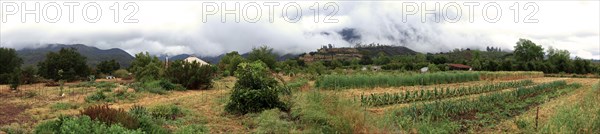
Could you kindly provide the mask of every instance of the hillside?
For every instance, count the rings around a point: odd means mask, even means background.
[[[388,56],[405,55],[413,55],[418,53],[406,47],[400,46],[395,46],[375,44],[363,45],[359,44],[352,48],[348,47],[338,48],[334,48],[332,45],[324,46],[315,52],[311,52],[303,55],[299,58],[306,62],[323,61],[342,60],[346,60],[346,61],[355,59],[359,59],[365,56],[376,57],[380,52]]]
[[[24,63],[23,66],[27,66],[31,65],[35,66],[39,62],[45,60],[46,53],[52,52],[56,52],[63,48],[70,48],[68,47],[76,48],[78,52],[87,58],[87,64],[93,67],[102,61],[114,59],[123,67],[128,67],[134,58],[134,57],[129,54],[121,49],[115,48],[106,50],[102,50],[98,48],[84,45],[82,44],[67,45],[63,44],[51,44],[47,46],[39,48],[30,48],[22,49],[17,51],[18,56],[23,59]]]

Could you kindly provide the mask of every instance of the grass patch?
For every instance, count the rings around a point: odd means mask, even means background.
[[[541,128],[539,132],[544,133],[591,133],[600,132],[600,107],[597,106],[600,102],[600,82],[597,82],[591,89],[586,91],[582,99],[578,101],[570,103],[566,105],[559,107],[555,115],[549,118],[549,120]]]
[[[75,109],[79,108],[79,106],[75,104],[67,102],[56,102],[58,103],[54,103],[50,108],[51,110],[56,111],[62,110]]]

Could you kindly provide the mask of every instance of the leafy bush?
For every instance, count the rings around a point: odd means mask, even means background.
[[[90,102],[103,101],[110,101],[106,99],[108,98],[103,92],[99,91],[97,92],[96,92],[90,95],[88,95],[85,99],[86,102]]]
[[[136,129],[139,127],[139,123],[137,119],[131,116],[125,111],[122,109],[113,109],[111,108],[107,105],[98,105],[94,106],[91,106],[81,111],[80,110],[81,115],[85,115],[90,117],[91,119],[100,121],[109,124],[107,125],[119,124],[126,128],[132,129]]]
[[[46,55],[46,59],[43,61],[38,63],[39,71],[40,75],[46,78],[52,79],[56,81],[60,80],[64,80],[71,81],[76,80],[79,78],[84,78],[89,75],[90,71],[86,63],[86,57],[77,52],[76,48],[63,48],[57,52],[50,52]]]
[[[9,77],[13,72],[15,69],[19,69],[20,68],[23,61],[22,59],[18,57],[16,50],[12,48],[8,48],[0,47],[0,63],[2,63],[2,66],[0,66],[0,84],[8,84],[10,80],[11,77]]]
[[[170,64],[165,73],[167,78],[171,81],[182,85],[188,89],[205,89],[210,88],[212,84],[212,80],[215,75],[216,69],[209,65],[203,65],[194,61],[193,64],[185,61],[179,60]]]
[[[56,120],[44,122],[35,127],[34,133],[38,134],[55,133],[64,133],[85,134],[127,134],[144,134],[139,130],[129,130],[117,124],[108,125],[99,121],[91,120],[93,119],[86,115],[78,117],[69,117],[63,116]]]
[[[251,63],[244,63],[240,64],[236,72],[236,77],[238,77],[238,80],[235,85],[230,97],[230,100],[227,104],[225,110],[231,113],[241,114],[245,114],[251,112],[259,112],[266,109],[278,108],[282,108],[286,111],[284,104],[279,100],[278,93],[275,89],[278,83],[274,78],[270,76],[268,70],[262,62],[258,61]]]
[[[259,125],[258,126],[255,131],[257,133],[272,133],[276,134],[289,133],[291,129],[292,123],[281,119],[281,114],[280,110],[276,109],[270,109],[272,110],[267,110],[262,112],[258,117],[254,119],[254,122]]]
[[[156,123],[159,121],[155,121],[153,117],[151,116],[146,108],[142,106],[136,105],[135,105],[129,110],[129,114],[137,118],[139,122],[139,129],[140,129],[145,132],[150,133],[155,133],[159,134],[168,133],[168,131]]]
[[[161,74],[161,63],[157,56],[152,56],[147,52],[145,53],[139,53],[135,55],[135,57],[134,62],[133,60],[129,69],[131,72],[135,77],[137,81],[141,81],[141,82],[154,80],[158,79]]]
[[[120,65],[116,60],[112,59],[112,60],[101,61],[96,67],[98,73],[106,74],[110,74],[114,71],[120,69]]]
[[[183,112],[181,108],[176,105],[171,104],[169,105],[160,105],[153,107],[149,109],[150,115],[151,115],[156,118],[161,118],[174,120],[177,117],[183,115]]]
[[[200,134],[209,133],[209,129],[206,127],[202,125],[194,124],[177,129],[179,130],[174,133],[177,134]]]
[[[141,82],[132,83],[130,86],[139,92],[144,91],[145,91],[152,93],[161,94],[166,94],[167,92],[167,90],[184,90],[186,89],[182,86],[178,84],[174,84],[168,81],[163,79],[164,80],[156,80],[144,82],[143,83]]]
[[[126,78],[131,77],[128,71],[124,69],[120,69],[118,70],[117,70],[112,73],[114,77],[121,78]]]
[[[115,101],[111,98],[110,98],[103,93],[105,92],[99,91],[94,93],[90,95],[89,94],[86,98],[85,96],[85,102],[94,102],[101,101],[107,102],[111,102]]]

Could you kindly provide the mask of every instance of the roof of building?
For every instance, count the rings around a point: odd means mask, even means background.
[[[191,63],[195,61],[196,62],[202,65],[209,65],[208,63],[194,56],[191,56],[183,60],[186,62],[187,62]]]

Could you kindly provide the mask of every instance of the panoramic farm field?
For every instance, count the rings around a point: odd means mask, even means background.
[[[600,1],[453,1],[353,0],[331,1],[256,1],[152,0],[130,1],[70,1],[0,0],[0,134],[303,134],[588,134],[600,134],[600,16]]]
[[[42,133],[40,127],[51,127],[42,124],[71,116],[79,116],[91,107],[99,108],[106,105],[110,109],[121,109],[130,114],[137,110],[146,112],[155,126],[136,126],[142,129],[151,129],[160,128],[151,133],[171,132],[176,133],[348,133],[501,133],[528,133],[532,132],[549,133],[575,132],[580,133],[593,133],[600,130],[600,109],[597,105],[600,100],[599,79],[593,78],[545,77],[542,72],[482,72],[467,71],[463,72],[448,72],[421,74],[405,74],[386,72],[347,75],[343,77],[334,74],[321,76],[311,80],[308,75],[286,76],[277,73],[278,81],[288,87],[289,92],[278,96],[290,107],[288,112],[276,109],[242,115],[232,114],[224,111],[236,82],[237,77],[222,77],[215,79],[213,87],[209,90],[168,91],[159,93],[135,89],[133,81],[120,79],[68,82],[61,86],[47,86],[42,83],[38,84],[22,85],[18,91],[9,91],[9,85],[2,85],[0,93],[0,122],[1,130],[7,133]]]

